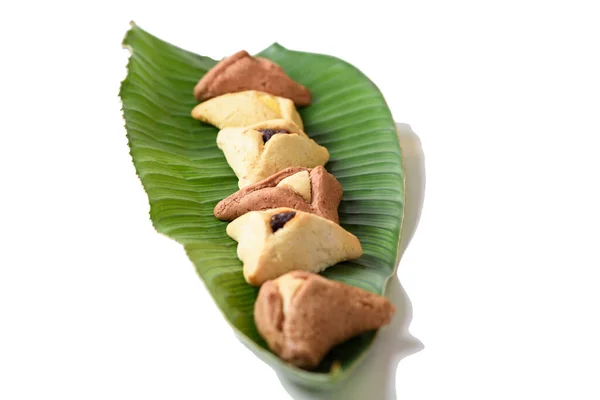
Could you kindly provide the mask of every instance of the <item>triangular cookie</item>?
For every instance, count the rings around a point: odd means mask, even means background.
[[[242,50],[222,60],[207,72],[194,88],[194,94],[197,100],[201,102],[224,94],[250,90],[255,90],[290,99],[298,106],[306,106],[311,104],[311,95],[308,89],[293,80],[285,73],[281,67],[272,61],[261,57],[252,57],[246,51]]]
[[[191,112],[192,117],[206,123],[214,125],[220,129],[231,127],[244,127],[268,120],[277,119],[282,119],[291,121],[301,129],[303,128],[302,120],[290,99],[275,96],[265,93],[257,91],[245,91],[243,92],[225,94],[211,99],[197,105]]]
[[[326,148],[319,145],[311,139],[297,126],[293,122],[279,119],[266,121],[243,128],[226,128],[221,130],[217,137],[217,145],[223,152],[229,164],[239,179],[239,187],[242,188],[260,181],[279,171],[292,166],[309,167],[314,167],[325,164],[329,159],[329,154]]]
[[[263,284],[255,303],[254,318],[258,331],[268,344],[271,350],[284,360],[298,367],[309,369],[316,367],[332,347],[345,341],[361,333],[377,329],[390,322],[396,309],[386,298],[353,286],[327,279],[321,276],[303,271],[294,271]]]
[[[290,271],[298,269],[315,272],[319,272],[341,261],[359,258],[362,254],[362,249],[358,238],[335,223],[319,216],[289,208],[278,208],[264,211],[251,211],[236,219],[227,226],[227,234],[238,242],[237,255],[243,263],[243,271],[246,281],[252,285],[260,285],[267,280],[276,278]]]
[[[283,207],[287,207],[302,211],[309,212],[338,223],[338,207],[343,193],[341,185],[334,176],[330,174],[321,165],[314,168],[291,167],[276,173],[261,181],[243,188],[218,203],[214,210],[215,216],[222,220],[231,221],[248,212]]]

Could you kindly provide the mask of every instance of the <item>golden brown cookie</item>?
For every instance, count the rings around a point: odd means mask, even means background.
[[[301,129],[303,128],[302,120],[295,107],[293,102],[289,99],[275,96],[263,92],[255,91],[246,91],[242,92],[232,93],[222,95],[211,99],[195,106],[191,113],[192,117],[206,123],[211,124],[221,129],[233,127],[244,127],[269,120],[280,119],[291,121]]]
[[[238,242],[237,255],[243,263],[243,273],[247,282],[252,285],[260,285],[269,279],[273,279],[293,270],[305,270],[313,272],[319,272],[341,261],[359,258],[362,254],[362,249],[358,238],[334,222],[310,213],[283,207],[264,211],[250,211],[228,224],[226,231],[229,236]]]
[[[255,90],[290,99],[298,106],[306,106],[311,104],[311,95],[308,89],[293,80],[285,73],[281,67],[272,61],[261,57],[251,57],[246,51],[242,50],[223,59],[206,73],[195,86],[194,93],[197,100],[201,102],[225,94],[239,92],[247,90]]]
[[[330,280],[318,275],[304,271],[293,271],[262,285],[254,309],[254,318],[258,331],[268,344],[270,349],[284,360],[298,367],[308,369],[316,367],[332,347],[345,341],[358,334],[377,329],[390,322],[395,312],[395,307],[386,298],[347,284]]]
[[[244,128],[224,128],[217,135],[217,145],[223,152],[229,164],[239,179],[238,187],[242,188],[260,181],[279,171],[292,166],[310,167],[310,168],[325,164],[329,158],[329,154],[326,148],[317,144],[314,140],[310,139],[300,128],[291,121],[280,119],[261,122]]]
[[[335,177],[327,172],[324,167],[318,166],[314,168],[291,167],[274,174],[267,178],[252,185],[247,186],[219,202],[214,209],[214,215],[221,220],[231,221],[248,212],[283,207],[287,207],[302,211],[309,212],[338,223],[338,207],[342,197],[342,187]]]

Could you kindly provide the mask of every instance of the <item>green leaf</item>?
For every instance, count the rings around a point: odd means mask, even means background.
[[[271,352],[257,332],[253,319],[253,306],[259,290],[246,284],[242,275],[242,265],[236,255],[236,243],[225,234],[226,224],[212,216],[215,204],[237,190],[237,179],[216,144],[217,129],[192,119],[189,112],[197,103],[193,95],[194,84],[217,62],[166,43],[133,25],[124,39],[124,46],[131,50],[127,76],[120,90],[128,140],[134,165],[149,198],[151,219],[157,231],[181,243],[216,303],[243,343],[262,359],[292,380],[316,388],[330,387],[346,378],[364,356],[374,337],[374,332],[362,335],[334,348],[315,372],[304,371],[283,362]],[[341,225],[360,239],[365,253],[359,260],[331,267],[324,273],[327,277],[382,294],[397,263],[397,250],[404,206],[404,171],[394,120],[379,90],[364,74],[346,62],[330,56],[291,51],[275,43],[259,54],[278,63],[291,77],[309,88],[313,95],[313,105],[300,110],[307,134],[329,150],[332,159],[325,167],[339,179],[345,191],[339,210]]]

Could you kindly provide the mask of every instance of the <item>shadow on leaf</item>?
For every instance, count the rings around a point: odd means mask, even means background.
[[[424,346],[421,342],[410,334],[409,329],[413,314],[411,302],[401,284],[396,273],[388,284],[386,295],[396,307],[397,311],[391,324],[381,329],[365,359],[349,379],[330,391],[319,391],[294,384],[279,373],[279,379],[286,390],[295,400],[314,399],[332,400],[375,399],[392,400],[396,399],[395,377],[398,364],[403,358],[423,350]],[[425,189],[425,170],[424,155],[419,138],[407,124],[397,124],[403,155],[406,178],[406,199],[404,219],[399,249],[400,259],[406,250],[417,228],[423,206]],[[360,340],[360,337],[352,340]]]

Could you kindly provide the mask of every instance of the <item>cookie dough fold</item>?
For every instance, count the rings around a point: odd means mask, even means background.
[[[314,168],[290,167],[276,173],[261,181],[243,188],[218,203],[214,210],[214,215],[221,220],[231,221],[250,211],[264,210],[281,207],[287,207],[306,212],[312,213],[338,223],[338,207],[343,194],[342,187],[335,177],[327,172],[323,166],[318,166]]]
[[[317,366],[332,347],[345,341],[359,334],[377,329],[390,322],[395,312],[395,308],[386,298],[353,286],[330,280],[318,275],[303,271],[293,271],[262,285],[254,309],[254,318],[258,331],[268,344],[270,349],[284,360],[300,368],[311,369]]]
[[[268,280],[276,278],[292,270],[304,270],[314,272],[319,272],[341,261],[359,258],[362,254],[362,248],[358,238],[332,221],[306,212],[283,207],[264,211],[251,211],[236,219],[227,226],[227,234],[238,242],[237,253],[238,257],[243,263],[243,272],[245,279],[249,284],[258,286]]]
[[[298,106],[306,106],[311,104],[311,93],[307,88],[291,79],[279,65],[270,60],[260,57],[254,57],[243,50],[223,59],[207,72],[194,87],[194,94],[197,100],[201,102],[225,94],[251,90],[255,90],[290,99]]]

